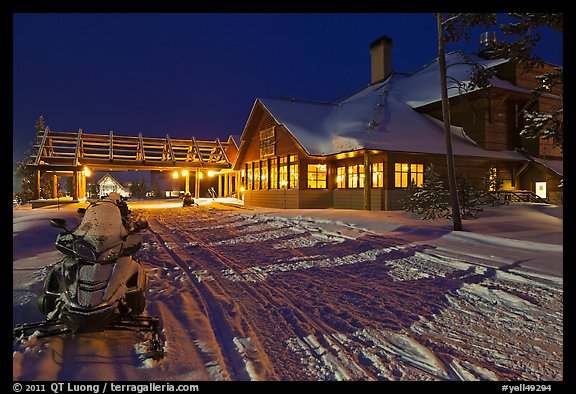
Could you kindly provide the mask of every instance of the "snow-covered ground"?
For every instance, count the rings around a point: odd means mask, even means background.
[[[145,362],[138,357],[145,340],[136,333],[115,331],[65,336],[14,344],[13,379],[31,380],[563,380],[563,208],[537,204],[520,204],[486,209],[477,219],[464,221],[464,232],[453,232],[448,220],[424,221],[406,212],[371,212],[344,210],[286,210],[240,207],[230,201],[201,200],[198,207],[182,207],[178,201],[129,202],[131,210],[149,221],[151,227],[143,232],[144,245],[137,255],[149,272],[146,314],[160,316],[166,340],[166,356],[158,365]],[[53,245],[58,230],[49,226],[49,218],[59,217],[78,224],[76,209],[84,203],[48,208],[16,207],[13,212],[13,324],[43,319],[34,302],[50,265],[61,257]]]

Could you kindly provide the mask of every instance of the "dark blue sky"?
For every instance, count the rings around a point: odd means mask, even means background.
[[[50,129],[61,131],[76,131],[80,128],[89,133],[107,133],[110,129],[119,134],[132,135],[140,131],[146,136],[163,136],[167,133],[174,138],[225,138],[230,134],[241,134],[256,98],[285,96],[328,101],[336,100],[370,83],[370,65],[369,44],[383,34],[393,38],[393,67],[394,71],[409,72],[437,57],[437,36],[435,18],[432,13],[388,14],[338,13],[334,14],[89,14],[58,13],[34,14],[13,14],[13,124],[14,158],[18,160],[35,135],[34,123],[43,114]],[[551,32],[538,47],[538,53],[549,62],[562,65],[562,34]],[[447,49],[464,48],[472,52],[479,49],[475,38],[470,44],[449,45]]]

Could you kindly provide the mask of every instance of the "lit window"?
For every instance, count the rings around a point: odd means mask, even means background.
[[[360,165],[348,166],[348,188],[364,188],[364,164]]]
[[[326,164],[308,164],[308,188],[326,188],[327,168]]]
[[[246,189],[251,190],[253,189],[253,178],[252,163],[247,163],[246,166],[247,181],[246,185]]]
[[[411,164],[410,166],[410,170],[411,182],[413,182],[417,187],[421,187],[423,183],[424,171],[424,165],[422,164]]]
[[[268,189],[268,165],[267,160],[261,162],[261,172],[260,170],[261,187],[263,189]]]
[[[372,166],[372,187],[383,187],[383,163],[373,163]]]
[[[421,187],[423,182],[424,166],[425,165],[421,164],[395,163],[395,187],[400,188],[404,188],[409,186],[409,181],[414,182],[417,187]]]
[[[358,186],[358,166],[356,165],[354,166],[348,166],[348,188],[357,188]]]
[[[254,186],[254,190],[259,190],[261,182],[259,181],[261,180],[260,175],[260,162],[254,162]]]
[[[289,155],[289,188],[298,188],[298,169],[297,156],[295,155]]]
[[[497,168],[495,167],[491,167],[489,170],[489,191],[497,191],[497,183],[498,175]]]
[[[345,188],[346,186],[346,167],[339,167],[337,168],[336,187],[339,188]]]
[[[273,189],[277,189],[278,187],[277,183],[278,181],[278,171],[277,158],[272,158],[270,161],[270,188]]]
[[[287,157],[280,157],[279,178],[279,184],[280,188],[287,188],[288,184],[287,160]]]

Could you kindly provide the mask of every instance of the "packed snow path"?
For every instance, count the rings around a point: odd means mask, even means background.
[[[192,208],[131,209],[151,223],[144,233],[144,246],[137,255],[148,270],[147,314],[160,316],[166,341],[166,356],[157,366],[140,361],[137,351],[146,344],[136,333],[107,332],[30,341],[26,346],[15,345],[14,361],[15,379],[69,380],[397,380],[562,380],[563,317],[562,279],[514,272],[513,265],[497,267],[479,263],[477,258],[466,259],[465,254],[448,253],[430,245],[392,238],[337,221],[265,215],[243,210]],[[35,293],[47,270],[40,268],[28,274],[27,286],[13,291]],[[18,298],[22,304],[34,303],[33,294]]]

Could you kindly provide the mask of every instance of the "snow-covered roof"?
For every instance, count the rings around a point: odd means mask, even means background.
[[[118,186],[122,187],[122,184],[114,177],[108,173],[105,174],[105,175],[100,178],[97,182],[97,184],[100,184],[104,182],[110,182],[110,181],[114,183]]]
[[[326,155],[366,148],[390,151],[445,154],[445,145],[443,135],[443,123],[430,116],[417,112],[414,108],[439,99],[440,93],[437,61],[434,61],[409,75],[392,74],[386,81],[372,85],[336,103],[322,103],[293,99],[259,99],[263,105],[279,123],[285,125],[309,155]],[[514,151],[489,151],[483,149],[467,136],[461,127],[452,126],[454,154],[458,155],[512,159],[525,159],[522,155]],[[490,68],[507,60],[488,60],[466,57],[460,52],[453,52],[447,55],[448,70],[451,77],[465,83],[469,80],[472,60]],[[457,89],[450,89],[451,95],[458,94]],[[455,82],[451,80],[448,87],[455,86]]]
[[[441,100],[439,69],[438,57],[431,62],[403,78],[398,78],[394,84],[394,91],[402,97],[406,103],[413,108],[417,108],[430,103],[436,102]],[[465,54],[461,51],[456,51],[446,54],[448,96],[453,97],[464,93],[473,91],[479,89],[470,87],[470,76],[474,65],[491,68],[509,61],[508,59],[485,59],[473,54]],[[506,85],[508,87],[515,86],[495,77],[491,77],[490,84]]]
[[[563,176],[563,160],[556,160],[544,159],[530,156],[536,162],[544,166],[557,173],[558,175]]]

